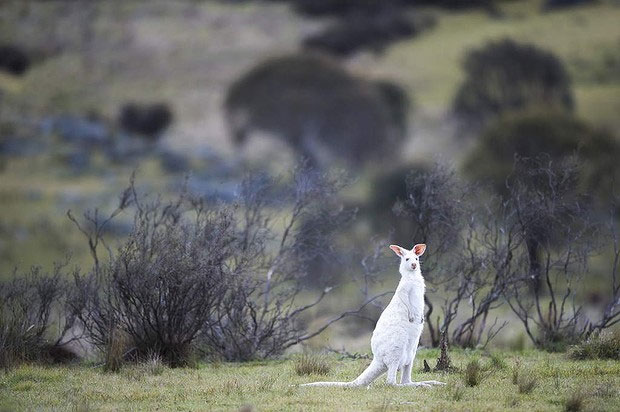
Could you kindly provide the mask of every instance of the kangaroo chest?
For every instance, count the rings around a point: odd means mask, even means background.
[[[424,284],[417,282],[402,282],[397,289],[395,297],[399,306],[403,307],[409,322],[413,324],[422,324],[424,321]]]

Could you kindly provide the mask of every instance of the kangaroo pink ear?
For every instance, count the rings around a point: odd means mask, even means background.
[[[389,248],[394,251],[397,255],[402,257],[404,253],[401,247],[400,247],[396,245],[390,245]]]
[[[416,244],[413,248],[414,253],[418,256],[420,256],[425,252],[426,248],[426,244]]]

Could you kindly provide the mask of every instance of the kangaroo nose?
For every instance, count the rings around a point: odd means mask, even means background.
[[[418,266],[417,265],[416,263],[412,263],[411,265],[412,269],[414,269]]]

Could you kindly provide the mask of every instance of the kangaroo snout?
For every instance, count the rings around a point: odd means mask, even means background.
[[[417,265],[415,262],[411,264],[411,268],[414,269],[416,269]]]

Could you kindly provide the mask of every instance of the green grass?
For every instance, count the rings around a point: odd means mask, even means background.
[[[481,363],[487,377],[476,387],[464,387],[461,374],[420,373],[421,359],[432,359],[437,351],[420,350],[414,371],[414,380],[438,379],[447,382],[447,386],[429,389],[415,388],[395,388],[386,386],[382,377],[369,388],[299,388],[297,384],[317,380],[351,380],[361,372],[369,361],[365,360],[339,360],[335,357],[328,357],[333,367],[327,377],[319,375],[298,376],[295,370],[295,359],[237,364],[204,364],[196,369],[164,369],[155,374],[139,365],[125,368],[118,374],[103,373],[100,368],[88,366],[56,367],[24,366],[0,375],[0,408],[11,410],[156,410],[234,410],[250,404],[257,410],[301,410],[308,411],[359,410],[479,410],[482,404],[485,410],[562,410],[566,402],[577,388],[584,393],[584,408],[598,410],[618,410],[620,406],[620,363],[612,361],[570,361],[563,355],[539,352],[507,353],[500,354],[509,365],[513,365],[518,356],[522,366],[537,377],[537,385],[528,393],[521,393],[511,380],[511,368],[496,368],[490,359],[481,356]],[[466,363],[482,354],[469,351],[454,351],[454,362],[463,369]]]

